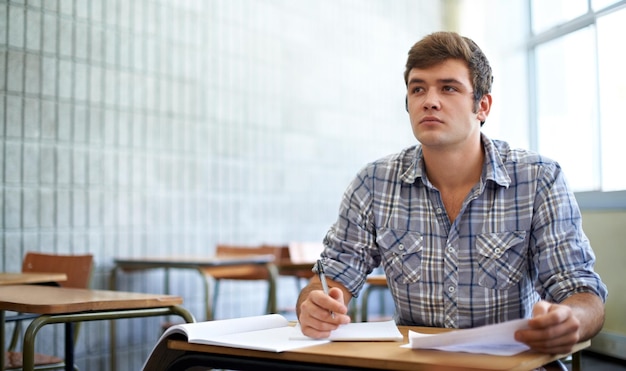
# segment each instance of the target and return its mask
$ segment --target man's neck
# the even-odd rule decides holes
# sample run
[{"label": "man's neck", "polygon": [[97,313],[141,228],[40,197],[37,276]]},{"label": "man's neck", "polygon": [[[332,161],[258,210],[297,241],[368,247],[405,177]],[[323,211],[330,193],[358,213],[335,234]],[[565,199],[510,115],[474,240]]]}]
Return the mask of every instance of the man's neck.
[{"label": "man's neck", "polygon": [[423,148],[423,154],[426,167],[426,172],[431,183],[441,191],[453,191],[463,189],[471,189],[479,180],[482,173],[482,169],[484,161],[484,152],[480,137],[475,143],[456,150],[432,148]]}]

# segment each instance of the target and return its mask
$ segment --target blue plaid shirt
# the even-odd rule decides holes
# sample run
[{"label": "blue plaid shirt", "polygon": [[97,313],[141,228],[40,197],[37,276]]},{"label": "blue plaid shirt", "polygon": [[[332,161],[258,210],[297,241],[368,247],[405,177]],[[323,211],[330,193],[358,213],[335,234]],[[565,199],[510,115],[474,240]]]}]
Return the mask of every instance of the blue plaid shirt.
[{"label": "blue plaid shirt", "polygon": [[583,231],[580,212],[573,194],[569,190],[561,169],[557,163],[530,151],[511,149],[506,142],[491,140],[482,134],[485,158],[481,179],[468,194],[456,219],[451,223],[447,215],[439,192],[427,178],[424,168],[421,146],[417,145],[372,163],[363,168],[347,189],[342,199],[338,219],[324,238],[325,248],[323,254],[326,275],[345,286],[356,298],[370,272],[382,264],[396,307],[397,324],[455,328],[468,328],[531,316],[533,304],[541,299],[559,303],[574,293],[585,292],[594,293],[606,301],[607,289],[593,269],[595,256]]}]

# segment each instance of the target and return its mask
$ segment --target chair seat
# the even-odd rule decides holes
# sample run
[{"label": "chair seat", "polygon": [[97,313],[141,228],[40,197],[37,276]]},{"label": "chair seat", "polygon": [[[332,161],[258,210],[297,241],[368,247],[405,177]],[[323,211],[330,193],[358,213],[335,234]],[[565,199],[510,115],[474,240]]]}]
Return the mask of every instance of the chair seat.
[{"label": "chair seat", "polygon": [[[5,369],[9,370],[18,368],[21,369],[23,365],[23,361],[22,352],[6,351],[5,354]],[[36,366],[59,364],[63,364],[63,359],[55,356],[47,355],[43,354],[35,353],[35,357],[34,362]]]}]

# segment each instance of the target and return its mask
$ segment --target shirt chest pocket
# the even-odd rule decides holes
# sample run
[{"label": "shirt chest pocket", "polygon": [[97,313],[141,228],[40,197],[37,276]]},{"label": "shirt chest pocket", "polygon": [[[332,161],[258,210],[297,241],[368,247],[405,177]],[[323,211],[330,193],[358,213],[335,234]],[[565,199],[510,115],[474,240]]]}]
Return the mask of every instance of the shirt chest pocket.
[{"label": "shirt chest pocket", "polygon": [[479,268],[478,275],[478,285],[493,289],[505,289],[519,282],[524,273],[526,259],[525,246],[524,248],[525,231],[515,231],[513,232],[507,232],[489,233],[477,235],[476,246],[479,254],[478,261]]},{"label": "shirt chest pocket", "polygon": [[422,271],[421,266],[422,262],[423,238],[421,233],[390,229],[379,229],[377,236],[377,243],[383,257],[383,263],[386,275],[399,284],[409,284],[414,283],[420,280]]}]

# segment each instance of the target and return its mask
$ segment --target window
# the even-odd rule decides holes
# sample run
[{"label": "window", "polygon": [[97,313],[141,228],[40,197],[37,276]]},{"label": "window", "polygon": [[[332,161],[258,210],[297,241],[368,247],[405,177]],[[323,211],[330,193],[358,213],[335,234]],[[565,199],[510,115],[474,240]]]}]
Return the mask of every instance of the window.
[{"label": "window", "polygon": [[532,33],[529,44],[531,60],[531,110],[534,114],[535,137],[530,140],[539,152],[557,160],[562,166],[574,191],[626,191],[626,172],[617,170],[623,168],[622,135],[623,118],[620,111],[626,101],[626,78],[620,56],[624,51],[622,39],[626,28],[626,0],[530,0],[531,27]]},{"label": "window", "polygon": [[587,0],[532,0],[531,8],[532,12],[531,20],[533,33],[538,34],[558,25],[565,23],[583,15],[587,12]]},{"label": "window", "polygon": [[594,171],[594,166],[597,162],[597,128],[596,80],[594,74],[582,73],[582,71],[595,71],[595,59],[592,53],[581,53],[581,50],[594,50],[593,31],[589,28],[585,28],[560,38],[538,45],[535,52],[536,74],[537,149],[542,154],[557,160],[563,168],[571,184],[580,190],[599,189],[598,178]]},{"label": "window", "polygon": [[624,156],[622,147],[624,143],[623,128],[624,123],[623,110],[626,99],[626,75],[624,71],[623,55],[624,51],[623,41],[615,39],[623,37],[626,23],[626,8],[599,18],[597,23],[598,45],[598,63],[600,98],[599,104],[600,112],[600,131],[601,155],[602,190],[626,190],[626,171],[615,171],[624,168]]}]

